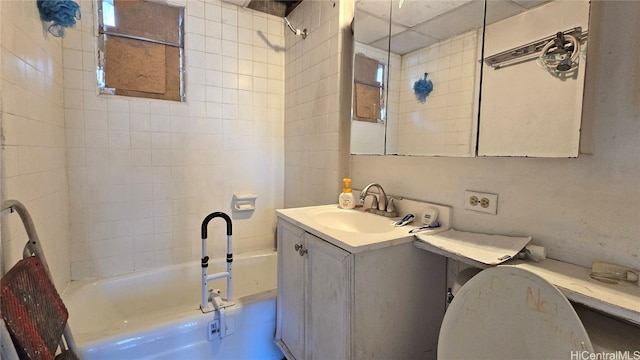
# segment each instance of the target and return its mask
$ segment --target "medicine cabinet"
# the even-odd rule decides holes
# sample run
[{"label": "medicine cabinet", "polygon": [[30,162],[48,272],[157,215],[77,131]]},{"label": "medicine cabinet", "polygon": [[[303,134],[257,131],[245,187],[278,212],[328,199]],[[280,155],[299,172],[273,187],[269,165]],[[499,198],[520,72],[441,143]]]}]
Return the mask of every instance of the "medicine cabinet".
[{"label": "medicine cabinet", "polygon": [[[478,156],[578,157],[589,15],[589,0],[458,0],[436,1],[410,0],[360,0],[356,3],[354,22],[354,54],[378,63],[382,72],[380,110],[376,109],[372,98],[356,94],[358,80],[354,79],[351,127],[351,154],[471,157]],[[365,121],[354,116],[357,106],[381,111],[379,117]],[[423,99],[417,98],[416,83],[432,85],[433,90]],[[354,74],[358,72],[360,62],[354,60]]]}]

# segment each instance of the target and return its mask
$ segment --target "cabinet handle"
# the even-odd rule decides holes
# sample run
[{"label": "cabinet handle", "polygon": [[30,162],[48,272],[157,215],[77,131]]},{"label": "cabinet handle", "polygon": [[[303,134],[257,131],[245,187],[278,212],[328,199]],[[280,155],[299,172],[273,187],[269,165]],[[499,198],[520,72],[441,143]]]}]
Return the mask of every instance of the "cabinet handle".
[{"label": "cabinet handle", "polygon": [[299,252],[300,256],[305,256],[303,255],[307,253],[307,249],[304,249],[302,245],[298,244],[295,244],[294,247],[295,250]]}]

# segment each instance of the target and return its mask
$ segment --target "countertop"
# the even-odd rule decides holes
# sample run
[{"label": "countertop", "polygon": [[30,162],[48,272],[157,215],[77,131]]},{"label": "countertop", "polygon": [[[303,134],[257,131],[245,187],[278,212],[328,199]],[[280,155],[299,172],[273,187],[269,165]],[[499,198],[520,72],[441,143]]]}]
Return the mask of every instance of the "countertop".
[{"label": "countertop", "polygon": [[359,233],[339,230],[316,223],[310,213],[312,210],[323,209],[334,209],[347,212],[354,211],[363,211],[354,209],[339,209],[337,204],[326,205],[285,209],[276,210],[277,217],[295,225],[314,235],[319,237],[326,241],[347,251],[354,253],[373,250],[395,245],[412,242],[415,237],[408,231],[417,226],[394,227],[392,223],[400,218],[385,218],[381,215],[367,214],[372,217],[372,221],[387,221],[391,231],[379,233]]}]

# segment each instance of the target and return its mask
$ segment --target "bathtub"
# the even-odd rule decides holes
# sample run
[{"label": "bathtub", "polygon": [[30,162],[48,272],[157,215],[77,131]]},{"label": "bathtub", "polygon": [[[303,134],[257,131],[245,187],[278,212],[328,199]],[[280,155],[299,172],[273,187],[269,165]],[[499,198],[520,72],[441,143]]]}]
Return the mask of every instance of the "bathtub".
[{"label": "bathtub", "polygon": [[[277,267],[276,252],[265,252],[235,255],[233,266],[233,300],[236,304],[226,309],[226,319],[229,335],[222,338],[216,335],[213,339],[209,339],[209,323],[219,316],[213,312],[203,314],[199,308],[201,292],[201,270],[199,261],[191,263],[93,281],[74,281],[61,296],[69,311],[69,324],[82,358],[87,360],[114,359],[283,359],[282,354],[273,342],[275,330]],[[222,259],[214,259],[209,268],[208,274],[224,271],[226,265]],[[226,278],[209,282],[210,287],[221,290],[222,298],[226,297]]]}]

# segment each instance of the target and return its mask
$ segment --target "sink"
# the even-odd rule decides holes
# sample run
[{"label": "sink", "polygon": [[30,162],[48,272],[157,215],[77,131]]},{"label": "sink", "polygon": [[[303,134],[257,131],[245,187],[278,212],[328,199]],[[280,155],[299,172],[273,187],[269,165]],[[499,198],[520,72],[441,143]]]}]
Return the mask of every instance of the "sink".
[{"label": "sink", "polygon": [[[400,218],[390,218],[362,211],[362,209],[341,209],[335,204],[329,204],[276,210],[278,221],[282,220],[300,228],[302,231],[318,237],[334,245],[351,253],[357,253],[382,248],[394,244],[406,243],[416,240],[415,236],[408,231],[421,225],[418,221],[402,227],[394,227],[392,223]],[[420,213],[427,206],[437,208],[439,212],[439,219],[444,226],[427,232],[434,234],[438,232],[447,230],[450,217],[450,207],[404,199],[402,213]],[[301,232],[298,236],[302,236]]]},{"label": "sink", "polygon": [[349,210],[337,208],[323,208],[314,210],[310,214],[313,221],[319,225],[327,227],[336,230],[355,233],[384,233],[393,231],[395,228],[392,220],[384,217],[356,210]]}]

